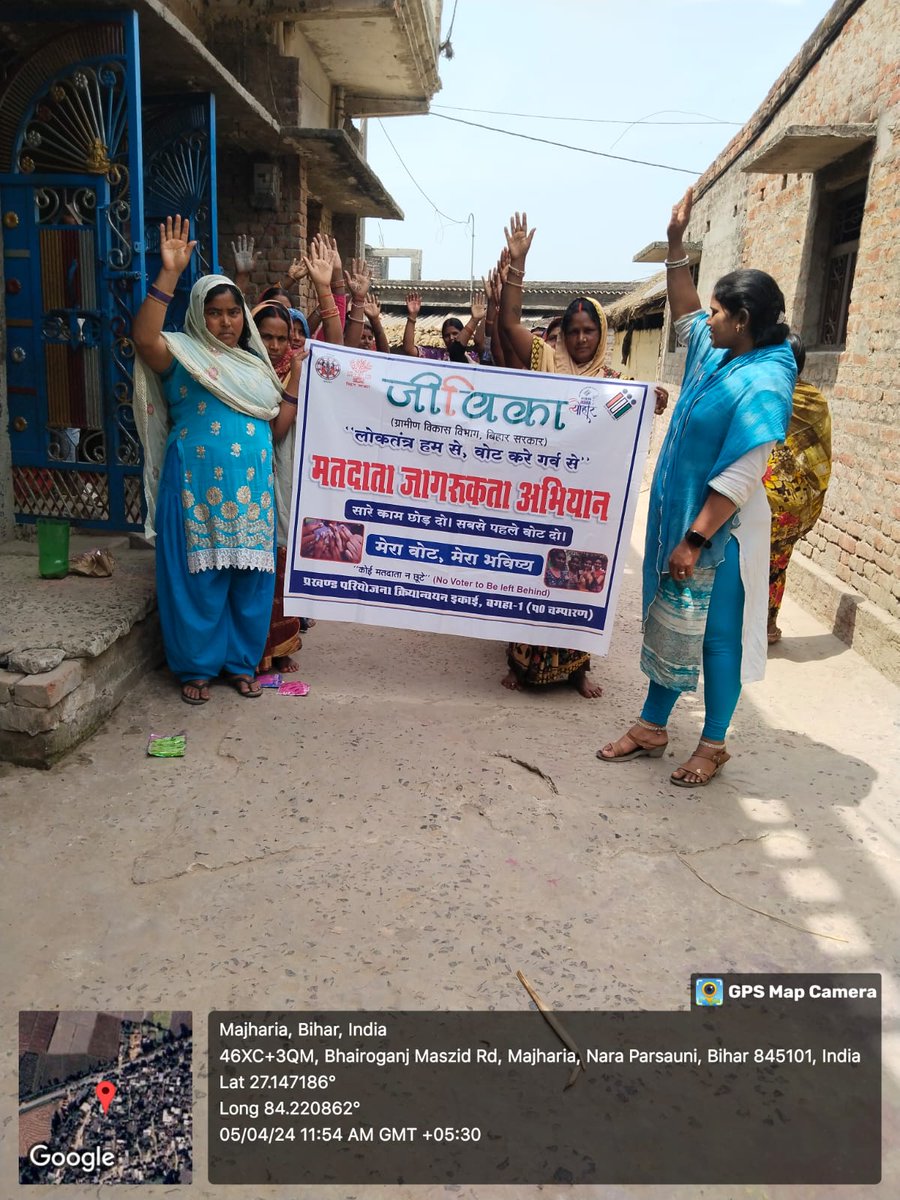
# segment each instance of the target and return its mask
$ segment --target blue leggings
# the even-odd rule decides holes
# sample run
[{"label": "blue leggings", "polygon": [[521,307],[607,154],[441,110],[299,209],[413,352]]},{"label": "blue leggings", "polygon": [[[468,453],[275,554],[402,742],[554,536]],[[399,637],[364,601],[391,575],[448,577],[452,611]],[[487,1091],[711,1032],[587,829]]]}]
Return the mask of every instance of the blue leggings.
[{"label": "blue leggings", "polygon": [[[705,706],[705,721],[701,737],[714,742],[723,742],[740,695],[741,683],[742,634],[744,591],[740,576],[739,551],[736,538],[732,537],[726,546],[724,560],[717,568],[709,605],[707,624],[703,644],[703,671]],[[664,727],[681,693],[651,681],[641,715],[645,721]]]},{"label": "blue leggings", "polygon": [[172,673],[181,681],[216,678],[220,673],[253,675],[263,653],[268,632],[275,585],[275,572],[233,568],[211,569],[191,574],[188,569],[179,462],[172,446],[166,456],[156,511],[157,542],[156,557],[157,598],[167,662]]}]

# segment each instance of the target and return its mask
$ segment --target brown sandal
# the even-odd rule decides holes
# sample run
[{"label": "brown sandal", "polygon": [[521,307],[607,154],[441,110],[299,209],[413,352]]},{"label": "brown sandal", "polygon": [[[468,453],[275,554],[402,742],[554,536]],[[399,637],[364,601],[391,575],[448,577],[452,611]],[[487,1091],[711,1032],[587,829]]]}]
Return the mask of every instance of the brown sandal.
[{"label": "brown sandal", "polygon": [[[663,742],[656,745],[645,746],[640,743],[629,730],[623,737],[605,746],[596,752],[596,757],[601,761],[609,763],[625,762],[641,756],[656,758],[662,756],[668,744],[668,738]],[[650,724],[639,718],[632,729],[642,729],[655,733],[665,732],[665,727]],[[603,750],[611,750],[611,754],[604,754]]]},{"label": "brown sandal", "polygon": [[[690,781],[684,777],[670,776],[670,781],[673,785],[686,788],[694,788],[705,787],[715,776],[730,758],[725,748],[725,743],[712,743],[700,738],[697,750],[690,756],[688,760],[677,769],[698,777],[697,781]],[[712,770],[691,765],[696,760],[707,763],[712,763]],[[705,747],[707,752],[702,752],[700,747]]]}]

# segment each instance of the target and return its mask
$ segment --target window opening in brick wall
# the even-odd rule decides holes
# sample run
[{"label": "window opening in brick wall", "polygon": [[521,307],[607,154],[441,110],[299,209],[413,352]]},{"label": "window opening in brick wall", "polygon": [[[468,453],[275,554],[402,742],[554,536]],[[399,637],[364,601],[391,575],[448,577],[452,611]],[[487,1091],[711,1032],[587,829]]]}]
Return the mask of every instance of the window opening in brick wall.
[{"label": "window opening in brick wall", "polygon": [[841,346],[845,344],[847,323],[866,197],[866,186],[864,181],[839,192],[835,197],[827,257],[822,314],[818,342],[824,346]]}]

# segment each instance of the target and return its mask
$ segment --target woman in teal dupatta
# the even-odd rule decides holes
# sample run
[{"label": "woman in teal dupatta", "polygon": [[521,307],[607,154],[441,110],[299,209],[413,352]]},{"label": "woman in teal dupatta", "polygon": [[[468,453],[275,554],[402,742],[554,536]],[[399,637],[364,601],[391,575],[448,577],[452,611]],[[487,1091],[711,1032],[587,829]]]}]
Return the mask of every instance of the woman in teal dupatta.
[{"label": "woman in teal dupatta", "polygon": [[744,682],[761,678],[765,667],[769,514],[761,479],[772,447],[785,439],[797,369],[787,339],[783,296],[773,278],[758,270],[738,270],[721,278],[714,289],[710,315],[702,311],[682,243],[693,201],[690,189],[671,216],[666,264],[670,315],[688,350],[682,387],[656,467],[651,491],[643,573],[643,646],[640,666],[651,681],[640,719],[623,737],[597,751],[602,762],[621,762],[641,756],[660,757],[667,744],[666,722],[681,692],[696,690],[702,663],[706,719],[696,751],[670,778],[676,786],[704,787],[728,759],[724,740]]}]

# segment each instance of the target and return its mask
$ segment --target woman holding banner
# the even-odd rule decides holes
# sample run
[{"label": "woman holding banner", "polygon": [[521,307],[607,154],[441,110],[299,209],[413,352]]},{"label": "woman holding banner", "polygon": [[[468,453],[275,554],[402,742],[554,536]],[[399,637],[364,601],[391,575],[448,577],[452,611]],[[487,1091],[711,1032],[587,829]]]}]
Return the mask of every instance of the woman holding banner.
[{"label": "woman holding banner", "polygon": [[[290,475],[293,465],[296,423],[301,367],[309,351],[293,347],[293,315],[295,311],[273,300],[256,305],[252,314],[272,367],[282,384],[284,394],[278,418],[273,422],[272,435],[277,457],[275,468],[276,484],[280,483],[280,474]],[[258,665],[259,672],[274,670],[285,674],[299,671],[299,664],[291,655],[302,647],[300,634],[305,624],[298,618],[284,614],[283,600],[292,480],[289,476],[277,490],[276,553],[276,583],[267,641]],[[322,336],[326,340],[339,345],[343,341],[338,307],[327,303],[331,266],[330,257],[314,239],[310,247],[310,256],[303,259],[304,267],[320,298],[320,308],[324,301]]]},{"label": "woman holding banner", "polygon": [[761,480],[773,445],[784,440],[790,417],[796,365],[787,340],[783,295],[774,279],[762,271],[742,269],[722,277],[714,287],[710,313],[703,312],[682,243],[693,205],[690,189],[674,208],[668,228],[667,286],[670,317],[688,349],[682,388],[655,470],[650,499],[644,560],[642,669],[651,679],[641,716],[625,735],[596,752],[602,762],[623,762],[640,756],[661,757],[667,744],[666,722],[681,692],[696,690],[702,662],[706,718],[697,749],[670,777],[676,787],[705,787],[729,758],[724,741],[743,683],[762,678],[765,668],[770,514]]},{"label": "woman holding banner", "polygon": [[[619,374],[607,366],[607,322],[600,304],[591,297],[578,297],[571,302],[560,320],[559,335],[554,345],[534,336],[532,331],[521,323],[523,284],[526,259],[535,231],[527,227],[527,215],[515,213],[505,231],[509,255],[508,276],[501,292],[499,316],[501,332],[518,358],[534,371],[600,378],[619,378]],[[538,686],[569,681],[586,699],[602,696],[602,688],[589,679],[590,655],[582,651],[544,646],[511,643],[508,648],[508,673],[500,682],[512,691],[522,686]],[[657,392],[657,412],[663,411],[668,395],[661,387]]]}]

